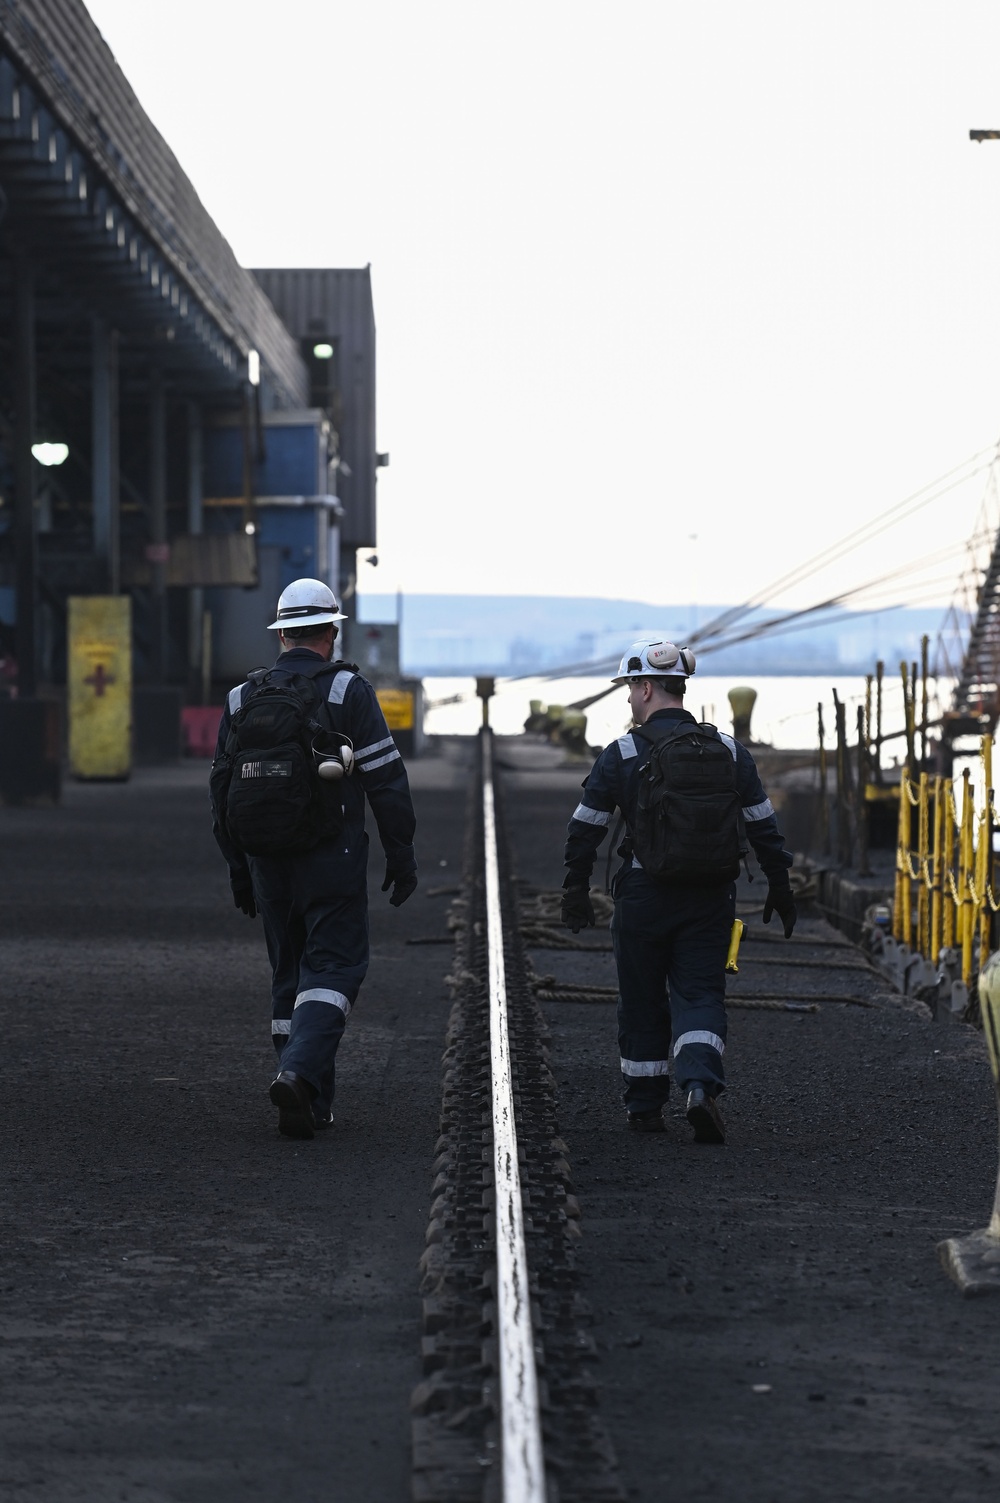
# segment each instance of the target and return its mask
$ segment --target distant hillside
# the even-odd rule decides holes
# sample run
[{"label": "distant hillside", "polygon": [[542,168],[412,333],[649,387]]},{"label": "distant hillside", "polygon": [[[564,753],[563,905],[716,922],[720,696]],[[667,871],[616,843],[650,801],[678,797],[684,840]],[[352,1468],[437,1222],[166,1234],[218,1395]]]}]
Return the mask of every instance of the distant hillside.
[{"label": "distant hillside", "polygon": [[[682,645],[696,628],[729,608],[721,604],[658,606],[636,601],[562,597],[413,594],[401,598],[403,669],[413,675],[532,674],[573,666],[584,672],[586,663],[619,655],[632,639],[663,634]],[[705,670],[721,674],[869,673],[879,657],[895,672],[901,659],[918,659],[922,633],[934,640],[944,615],[943,610],[899,608],[879,613],[839,612],[834,622],[700,654]],[[360,597],[359,622],[388,622],[397,620],[397,596],[368,593]],[[749,622],[775,613],[756,611]]]}]

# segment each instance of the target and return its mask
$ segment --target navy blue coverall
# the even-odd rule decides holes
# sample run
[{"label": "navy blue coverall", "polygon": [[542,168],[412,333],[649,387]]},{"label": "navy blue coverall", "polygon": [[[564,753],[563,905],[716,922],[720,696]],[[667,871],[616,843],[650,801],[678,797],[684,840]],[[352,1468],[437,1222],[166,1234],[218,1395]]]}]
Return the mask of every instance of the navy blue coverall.
[{"label": "navy blue coverall", "polygon": [[[615,905],[611,929],[619,980],[618,1033],[626,1108],[631,1112],[658,1110],[667,1101],[671,1049],[675,1081],[684,1093],[699,1084],[714,1098],[725,1088],[723,1057],[726,1037],[725,964],[735,909],[735,885],[731,882],[698,886],[652,882],[631,853],[631,835],[636,815],[639,773],[654,749],[648,740],[628,732],[604,749],[584,784],[582,798],[570,821],[565,852],[566,886],[589,886],[596,856],[617,808],[624,817],[629,836],[619,849],[625,858],[612,883]],[[749,750],[728,736],[721,735],[736,761],[736,779],[747,835],[772,893],[788,890],[791,860]],[[671,708],[655,711],[649,721],[696,722],[688,710]]]},{"label": "navy blue coverall", "polygon": [[[301,645],[280,653],[270,680],[280,684],[284,670],[312,677],[323,694],[330,728],[350,738],[355,750],[355,772],[338,783],[343,805],[343,830],[303,854],[287,857],[247,857],[227,840],[215,812],[214,833],[234,877],[250,872],[256,904],[261,913],[272,974],[272,1037],[283,1069],[302,1077],[317,1091],[313,1109],[321,1116],[328,1114],[333,1100],[336,1052],[369,964],[367,879],[368,837],[365,828],[365,797],[374,813],[388,868],[395,876],[416,871],[413,843],[415,818],[405,769],[370,683],[347,664],[328,661]],[[251,688],[249,680],[231,690],[221,721],[216,756],[222,754],[232,718]]]}]

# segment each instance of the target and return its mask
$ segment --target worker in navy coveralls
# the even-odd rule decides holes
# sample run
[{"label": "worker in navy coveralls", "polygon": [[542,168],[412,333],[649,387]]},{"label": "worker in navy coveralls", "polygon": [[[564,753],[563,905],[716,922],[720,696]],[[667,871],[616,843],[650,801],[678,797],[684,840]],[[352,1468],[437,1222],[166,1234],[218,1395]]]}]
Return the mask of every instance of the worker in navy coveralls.
[{"label": "worker in navy coveralls", "polygon": [[[272,1037],[282,1066],[270,1089],[271,1102],[279,1108],[279,1130],[288,1137],[308,1139],[331,1122],[336,1052],[369,964],[367,881],[368,836],[365,831],[365,797],[372,807],[387,864],[382,891],[392,890],[388,902],[398,908],[418,886],[413,845],[415,819],[406,772],[371,685],[353,667],[331,660],[342,615],[332,591],[320,581],[302,578],[283,591],[271,629],[278,631],[281,649],[270,680],[280,684],[283,670],[313,678],[326,701],[339,707],[336,728],[354,744],[354,771],[338,783],[344,806],[343,830],[303,854],[287,857],[247,857],[231,845],[215,820],[215,834],[229,865],[234,904],[252,919],[260,910],[272,972]],[[233,717],[251,687],[249,681],[231,690],[222,718],[216,756],[222,753]]]},{"label": "worker in navy coveralls", "polygon": [[[725,966],[735,911],[735,883],[728,881],[706,884],[652,882],[632,855],[630,835],[635,825],[640,771],[654,750],[649,740],[628,732],[607,747],[597,759],[569,825],[561,920],[575,933],[596,921],[588,890],[596,856],[616,809],[622,813],[628,833],[618,852],[625,858],[611,885],[616,904],[611,928],[619,981],[618,1032],[628,1127],[641,1131],[663,1131],[662,1108],[668,1098],[670,1057],[697,1141],[723,1143],[726,1132],[716,1100],[725,1087],[723,1060],[726,1039]],[[788,875],[792,862],[750,752],[729,736],[721,736],[736,762],[736,783],[747,836],[769,885],[762,918],[767,924],[776,910],[789,938],[797,918]],[[682,704],[687,676],[695,670],[694,653],[664,642],[636,642],[628,649],[613,682],[627,685],[634,724],[696,722]]]}]

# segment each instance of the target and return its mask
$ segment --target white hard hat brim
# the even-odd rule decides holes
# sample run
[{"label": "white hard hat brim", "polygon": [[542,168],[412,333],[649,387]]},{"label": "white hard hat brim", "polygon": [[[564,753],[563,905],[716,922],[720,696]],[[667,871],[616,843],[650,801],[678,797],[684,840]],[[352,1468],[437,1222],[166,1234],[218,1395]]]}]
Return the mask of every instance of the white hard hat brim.
[{"label": "white hard hat brim", "polygon": [[348,619],[346,614],[320,610],[302,614],[293,610],[283,614],[279,613],[278,619],[268,625],[268,630],[281,630],[285,628],[336,623]]}]

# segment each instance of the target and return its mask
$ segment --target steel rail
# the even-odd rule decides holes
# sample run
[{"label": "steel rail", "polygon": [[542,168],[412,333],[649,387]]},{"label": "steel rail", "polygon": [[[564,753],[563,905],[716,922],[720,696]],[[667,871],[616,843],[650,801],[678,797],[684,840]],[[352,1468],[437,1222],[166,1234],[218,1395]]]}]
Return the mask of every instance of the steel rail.
[{"label": "steel rail", "polygon": [[484,864],[487,928],[497,1276],[496,1302],[500,1377],[502,1490],[504,1503],[545,1503],[546,1493],[538,1387],[531,1310],[508,1031],[506,985],[492,761],[492,733],[485,727],[482,733]]}]

